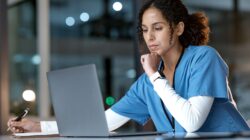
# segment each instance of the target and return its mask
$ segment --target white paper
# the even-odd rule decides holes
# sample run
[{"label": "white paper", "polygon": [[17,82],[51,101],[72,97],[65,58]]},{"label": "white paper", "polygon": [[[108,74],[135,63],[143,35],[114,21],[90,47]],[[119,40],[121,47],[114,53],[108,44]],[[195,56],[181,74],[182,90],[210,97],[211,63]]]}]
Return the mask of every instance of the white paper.
[{"label": "white paper", "polygon": [[13,136],[16,137],[34,137],[39,136],[37,137],[42,136],[59,136],[58,132],[56,131],[54,132],[36,132],[22,133],[14,133]]}]

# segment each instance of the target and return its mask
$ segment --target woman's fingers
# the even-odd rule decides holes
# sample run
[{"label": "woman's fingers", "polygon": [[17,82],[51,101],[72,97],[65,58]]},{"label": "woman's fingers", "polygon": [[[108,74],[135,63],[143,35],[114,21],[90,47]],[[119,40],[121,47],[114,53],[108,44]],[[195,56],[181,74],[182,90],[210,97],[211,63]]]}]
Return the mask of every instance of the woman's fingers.
[{"label": "woman's fingers", "polygon": [[144,70],[147,75],[150,76],[157,71],[158,66],[160,61],[160,59],[159,55],[151,53],[152,54],[145,54],[141,56],[141,63]]},{"label": "woman's fingers", "polygon": [[22,121],[12,121],[11,124],[11,126],[18,127],[23,127],[23,125],[24,125]]},{"label": "woman's fingers", "polygon": [[24,129],[19,127],[11,127],[11,131],[14,133],[23,133],[24,131]]},{"label": "woman's fingers", "polygon": [[20,133],[24,132],[24,125],[23,121],[15,121],[15,118],[12,118],[8,120],[7,125],[10,130],[14,133]]},{"label": "woman's fingers", "polygon": [[11,121],[12,123],[15,119],[16,118],[12,118],[8,120],[7,125],[9,128],[11,125]]}]

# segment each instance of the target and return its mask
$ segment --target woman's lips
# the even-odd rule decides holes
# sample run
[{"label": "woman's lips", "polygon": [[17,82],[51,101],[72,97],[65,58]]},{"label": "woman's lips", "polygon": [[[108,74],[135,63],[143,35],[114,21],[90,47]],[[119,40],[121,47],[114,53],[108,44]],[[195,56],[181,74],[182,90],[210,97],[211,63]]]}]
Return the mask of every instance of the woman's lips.
[{"label": "woman's lips", "polygon": [[159,46],[157,45],[149,45],[149,48],[153,50],[157,48]]}]

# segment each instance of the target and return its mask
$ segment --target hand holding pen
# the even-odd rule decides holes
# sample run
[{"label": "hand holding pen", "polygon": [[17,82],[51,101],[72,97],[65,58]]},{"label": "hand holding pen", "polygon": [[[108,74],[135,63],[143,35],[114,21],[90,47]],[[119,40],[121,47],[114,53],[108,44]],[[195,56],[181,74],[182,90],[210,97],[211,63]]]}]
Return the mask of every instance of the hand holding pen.
[{"label": "hand holding pen", "polygon": [[32,132],[41,132],[41,127],[40,122],[38,122],[28,119],[24,118],[27,114],[29,111],[29,109],[25,109],[23,113],[18,116],[18,117],[10,119],[9,120],[7,124],[10,129],[8,130],[10,130],[14,133]]},{"label": "hand holding pen", "polygon": [[30,109],[28,108],[26,108],[23,112],[14,119],[11,119],[9,120],[7,126],[8,124],[8,128],[7,131],[11,130],[11,129],[13,122],[18,122],[22,120],[28,113]]}]

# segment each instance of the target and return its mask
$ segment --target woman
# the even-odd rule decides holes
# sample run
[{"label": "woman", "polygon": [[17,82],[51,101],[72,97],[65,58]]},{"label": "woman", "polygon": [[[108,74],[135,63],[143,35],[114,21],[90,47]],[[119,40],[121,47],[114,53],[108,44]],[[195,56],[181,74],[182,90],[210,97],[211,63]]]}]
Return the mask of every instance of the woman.
[{"label": "woman", "polygon": [[[139,78],[131,87],[130,89],[122,99],[105,112],[106,113],[109,130],[111,131],[119,127],[131,119],[144,124],[151,118],[156,126],[157,131],[180,132],[211,132],[226,131],[233,132],[250,130],[245,121],[237,110],[228,83],[228,70],[227,66],[216,50],[206,45],[209,39],[209,30],[207,17],[202,13],[196,13],[189,15],[187,10],[180,0],[149,0],[141,9],[139,16],[139,37],[142,44],[146,44],[150,53],[141,56],[141,63],[145,72]],[[52,125],[45,122],[39,123],[28,120],[24,120],[20,122],[15,122],[10,119],[8,125],[13,132],[40,131],[46,131],[46,126],[52,127],[52,130],[57,130],[56,124]]]}]

